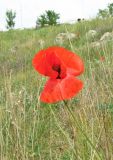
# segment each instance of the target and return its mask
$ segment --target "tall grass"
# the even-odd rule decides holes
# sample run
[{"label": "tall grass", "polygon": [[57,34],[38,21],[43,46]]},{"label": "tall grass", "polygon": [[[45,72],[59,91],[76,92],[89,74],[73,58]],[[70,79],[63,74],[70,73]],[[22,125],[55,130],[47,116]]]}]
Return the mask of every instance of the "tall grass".
[{"label": "tall grass", "polygon": [[[106,42],[100,47],[92,48],[86,36],[86,32],[93,28],[99,33],[95,40],[96,42],[107,31],[112,31],[113,20],[111,19],[103,20],[95,19],[90,21],[86,21],[72,25],[66,24],[58,26],[44,28],[37,30],[17,30],[5,32],[0,32],[0,100],[0,156],[1,160],[113,160],[113,83],[113,41]],[[46,79],[34,71],[32,67],[32,59],[35,53],[40,50],[42,46],[37,41],[41,39],[45,41],[44,48],[55,45],[54,40],[57,34],[61,32],[80,32],[80,37],[78,40],[66,41],[63,46],[78,53],[84,61],[85,65],[85,73],[80,77],[84,82],[84,89],[74,98],[68,101],[50,105],[41,103],[39,100],[40,93],[45,83]],[[106,60],[101,61],[99,56],[104,56]]]}]

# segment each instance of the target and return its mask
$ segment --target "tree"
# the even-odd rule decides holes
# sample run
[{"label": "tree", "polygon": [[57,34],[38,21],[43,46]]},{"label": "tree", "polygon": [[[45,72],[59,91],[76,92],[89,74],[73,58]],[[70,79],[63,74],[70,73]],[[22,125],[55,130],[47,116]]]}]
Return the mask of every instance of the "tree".
[{"label": "tree", "polygon": [[47,10],[49,11],[46,11],[46,16],[48,25],[56,25],[57,24],[57,20],[60,18],[59,14],[58,14],[51,10]]},{"label": "tree", "polygon": [[99,10],[99,11],[97,15],[99,17],[104,19],[110,16],[109,15],[108,9],[102,9],[104,10],[100,9]]},{"label": "tree", "polygon": [[51,10],[47,10],[45,14],[43,14],[38,18],[37,19],[36,24],[37,28],[39,26],[43,27],[47,25],[56,25],[57,24],[57,20],[60,18],[59,14],[58,14]]},{"label": "tree", "polygon": [[113,3],[112,3],[108,5],[108,9],[110,17],[111,16],[113,16]]},{"label": "tree", "polygon": [[16,16],[16,12],[14,12],[11,10],[7,10],[6,14],[7,28],[8,29],[13,29],[15,25],[15,24],[14,20]]},{"label": "tree", "polygon": [[107,8],[102,10],[103,9],[99,9],[99,11],[97,15],[98,17],[102,18],[113,17],[113,3],[109,4],[108,4]]},{"label": "tree", "polygon": [[47,22],[46,15],[44,14],[42,15],[37,19],[36,23],[36,27],[40,26],[42,27],[46,26],[44,25],[48,23]]}]

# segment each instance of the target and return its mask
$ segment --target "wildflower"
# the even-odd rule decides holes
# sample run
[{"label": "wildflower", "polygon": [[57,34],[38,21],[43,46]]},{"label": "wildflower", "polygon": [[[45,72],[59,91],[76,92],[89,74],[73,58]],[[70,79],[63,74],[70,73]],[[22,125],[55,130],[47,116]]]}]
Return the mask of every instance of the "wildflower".
[{"label": "wildflower", "polygon": [[104,61],[105,59],[105,57],[104,56],[100,56],[100,61]]},{"label": "wildflower", "polygon": [[82,89],[83,85],[82,81],[74,77],[80,75],[84,70],[84,66],[82,61],[80,57],[72,52],[64,48],[60,47],[49,47],[48,49],[42,50],[37,53],[33,59],[33,65],[36,70],[37,71],[45,76],[49,76],[49,80],[47,81],[43,90],[40,97],[41,101],[48,103],[52,103],[57,102],[63,100],[72,98],[74,96]]}]

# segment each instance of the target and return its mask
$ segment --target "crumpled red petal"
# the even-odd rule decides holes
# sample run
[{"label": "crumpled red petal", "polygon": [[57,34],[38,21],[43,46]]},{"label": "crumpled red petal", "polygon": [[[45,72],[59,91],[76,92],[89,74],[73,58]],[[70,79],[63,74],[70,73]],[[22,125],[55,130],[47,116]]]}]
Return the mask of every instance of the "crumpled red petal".
[{"label": "crumpled red petal", "polygon": [[40,73],[46,76],[48,76],[52,78],[56,78],[58,74],[57,72],[52,69],[51,65],[47,60],[48,58],[46,57],[48,57],[45,51],[46,50],[42,50],[38,52],[33,59],[32,63],[35,69]]},{"label": "crumpled red petal", "polygon": [[54,52],[52,53],[56,54],[54,55],[60,59],[61,63],[63,63],[67,69],[68,74],[70,74],[76,76],[80,75],[84,70],[84,65],[82,60],[79,56],[72,52],[62,47],[57,47],[53,46],[55,47],[48,47],[50,48],[46,49],[46,53]]},{"label": "crumpled red petal", "polygon": [[42,92],[40,98],[41,101],[47,103],[53,103],[63,100],[72,98],[74,96],[82,89],[83,85],[82,80],[81,82],[78,78],[77,80],[74,76],[67,76],[66,78],[62,79],[49,79],[46,84],[43,91]]},{"label": "crumpled red petal", "polygon": [[48,76],[52,78],[56,78],[58,75],[58,73],[52,69],[52,66],[55,65],[61,65],[65,66],[66,70],[67,70],[67,74],[77,76],[81,74],[84,70],[84,66],[82,61],[80,57],[72,52],[62,47],[57,47],[53,46],[55,47],[50,47],[45,50],[42,50],[36,54],[33,60],[33,65],[36,70],[40,73],[46,76]]}]

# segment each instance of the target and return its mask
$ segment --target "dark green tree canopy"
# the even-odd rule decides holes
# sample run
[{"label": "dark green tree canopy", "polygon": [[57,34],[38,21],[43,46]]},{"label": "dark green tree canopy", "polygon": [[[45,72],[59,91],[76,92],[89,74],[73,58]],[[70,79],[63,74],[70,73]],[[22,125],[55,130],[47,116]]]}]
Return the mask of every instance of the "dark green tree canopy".
[{"label": "dark green tree canopy", "polygon": [[44,27],[47,23],[46,15],[44,14],[42,14],[38,19],[37,17],[36,26],[39,26]]},{"label": "dark green tree canopy", "polygon": [[108,9],[110,16],[112,16],[113,18],[113,3],[112,3],[108,5]]},{"label": "dark green tree canopy", "polygon": [[11,10],[7,10],[6,13],[6,19],[7,25],[7,29],[13,29],[15,25],[15,24],[14,20],[16,16],[16,12],[14,12]]},{"label": "dark green tree canopy", "polygon": [[57,24],[57,20],[61,17],[58,16],[60,15],[51,10],[47,10],[49,11],[46,11],[46,15],[47,21],[49,25],[56,25]]},{"label": "dark green tree canopy", "polygon": [[47,10],[44,15],[43,13],[38,19],[37,17],[36,26],[40,26],[43,27],[47,25],[55,25],[59,22],[56,21],[61,18],[60,17],[59,14],[55,13],[55,11],[49,10]]}]

